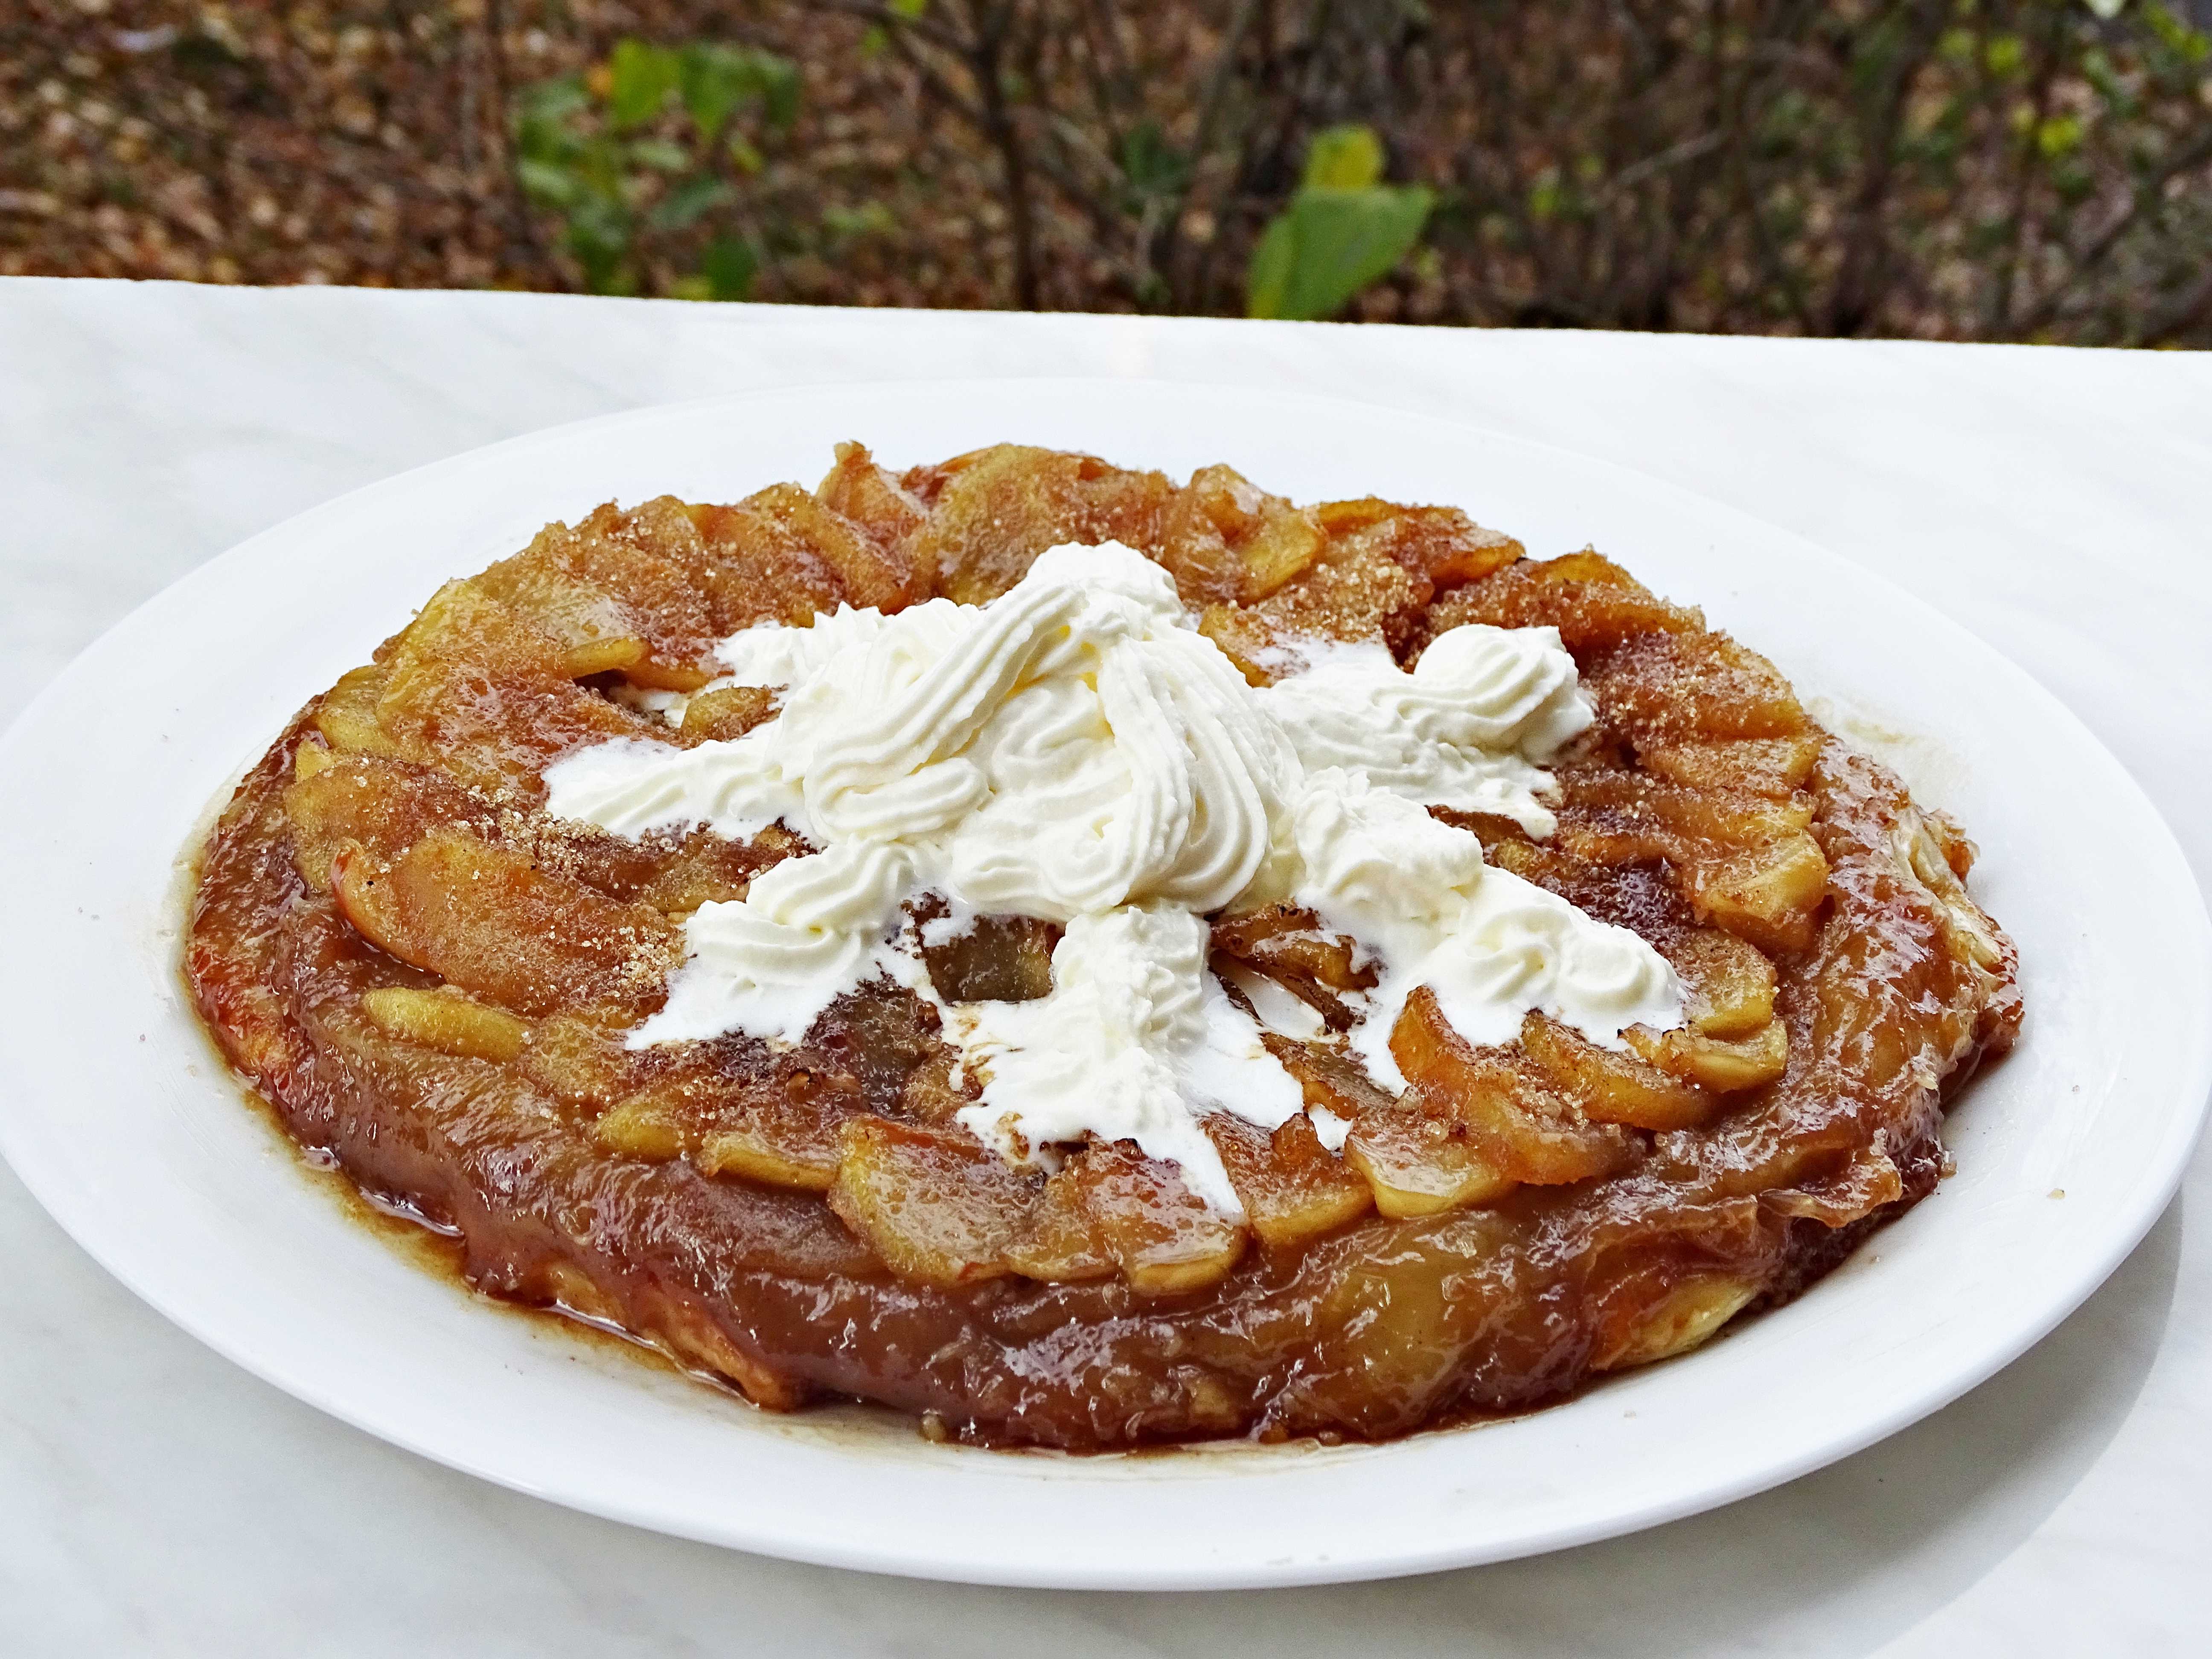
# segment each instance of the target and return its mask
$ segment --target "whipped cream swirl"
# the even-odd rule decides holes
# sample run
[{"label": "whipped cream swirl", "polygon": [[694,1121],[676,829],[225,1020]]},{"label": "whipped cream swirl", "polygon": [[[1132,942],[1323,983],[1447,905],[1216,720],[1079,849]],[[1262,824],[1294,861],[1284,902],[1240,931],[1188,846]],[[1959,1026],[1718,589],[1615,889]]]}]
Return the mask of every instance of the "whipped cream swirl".
[{"label": "whipped cream swirl", "polygon": [[1379,1079],[1399,1083],[1387,1048],[1390,1025],[1413,986],[1431,983],[1452,1022],[1475,1042],[1509,1041],[1527,1009],[1540,1008],[1608,1044],[1630,1024],[1674,1024],[1680,999],[1671,969],[1646,944],[1484,862],[1477,837],[1429,817],[1427,803],[1507,817],[1539,836],[1553,830],[1545,763],[1593,717],[1555,630],[1462,627],[1439,636],[1409,673],[1378,647],[1319,652],[1308,672],[1257,691],[1193,624],[1165,571],[1112,543],[1051,549],[1007,594],[978,607],[936,599],[889,616],[844,608],[805,629],[763,625],[722,642],[726,683],[782,688],[780,714],[739,738],[688,748],[627,738],[577,751],[546,771],[550,811],[629,836],[694,824],[744,838],[780,819],[822,850],[775,866],[738,902],[703,904],[687,923],[688,955],[663,1009],[631,1036],[637,1046],[735,1031],[794,1043],[836,997],[882,972],[934,998],[905,906],[923,892],[943,895],[955,916],[1006,912],[1063,923],[1050,996],[1029,1003],[947,1006],[946,1029],[984,1085],[969,1126],[1014,1156],[1040,1159],[1085,1134],[1134,1140],[1227,1214],[1240,1211],[1199,1116],[1224,1108],[1271,1127],[1301,1109],[1301,1092],[1206,967],[1207,914],[1242,903],[1293,896],[1383,966],[1354,1046]]}]

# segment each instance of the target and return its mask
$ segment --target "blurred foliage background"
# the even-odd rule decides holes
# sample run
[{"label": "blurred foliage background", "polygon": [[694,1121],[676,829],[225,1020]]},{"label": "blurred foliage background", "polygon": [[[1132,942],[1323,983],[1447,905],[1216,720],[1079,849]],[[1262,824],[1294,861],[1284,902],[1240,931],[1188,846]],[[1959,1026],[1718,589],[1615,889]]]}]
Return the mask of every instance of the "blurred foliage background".
[{"label": "blurred foliage background", "polygon": [[0,0],[0,272],[533,289],[848,304],[1167,311],[1445,322],[2209,346],[2212,324],[2212,0]]}]

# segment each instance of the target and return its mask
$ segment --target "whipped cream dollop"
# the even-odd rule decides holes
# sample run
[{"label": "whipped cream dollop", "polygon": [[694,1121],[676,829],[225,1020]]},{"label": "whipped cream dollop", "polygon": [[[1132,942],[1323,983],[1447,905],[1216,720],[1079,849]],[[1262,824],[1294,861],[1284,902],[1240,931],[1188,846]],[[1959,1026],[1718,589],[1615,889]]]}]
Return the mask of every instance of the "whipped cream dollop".
[{"label": "whipped cream dollop", "polygon": [[[1507,1042],[1536,1007],[1611,1045],[1627,1025],[1677,1024],[1680,995],[1670,968],[1645,942],[1484,862],[1479,839],[1430,817],[1427,804],[1504,816],[1540,836],[1554,829],[1544,763],[1593,718],[1555,629],[1463,627],[1439,635],[1409,673],[1378,646],[1316,651],[1306,672],[1257,690],[1194,624],[1164,569],[1111,542],[1049,550],[1006,595],[978,607],[936,599],[891,615],[844,608],[804,628],[757,626],[718,647],[731,683],[780,689],[780,712],[739,738],[691,748],[624,738],[577,751],[547,770],[548,811],[629,836],[694,824],[744,839],[781,820],[820,850],[774,866],[738,901],[700,906],[665,1007],[631,1036],[635,1046],[738,1032],[793,1044],[837,996],[883,973],[934,1000],[908,905],[926,892],[942,896],[954,916],[1012,913],[1062,923],[1049,996],[1024,1004],[939,1005],[983,1097],[962,1118],[1011,1156],[1042,1161],[1087,1134],[1134,1140],[1227,1214],[1240,1211],[1200,1117],[1220,1108],[1269,1128],[1301,1109],[1302,1092],[1207,967],[1208,912],[1285,895],[1311,907],[1381,966],[1353,1043],[1377,1079],[1401,1087],[1387,1048],[1390,1024],[1415,985],[1433,985],[1449,1019],[1474,1042]],[[1342,1124],[1316,1124],[1339,1145]]]}]

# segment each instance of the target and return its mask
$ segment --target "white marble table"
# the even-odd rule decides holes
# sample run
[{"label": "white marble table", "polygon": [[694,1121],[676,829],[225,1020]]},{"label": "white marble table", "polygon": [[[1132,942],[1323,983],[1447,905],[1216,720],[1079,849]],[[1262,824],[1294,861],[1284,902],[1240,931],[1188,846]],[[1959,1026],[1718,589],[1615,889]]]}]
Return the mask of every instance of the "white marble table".
[{"label": "white marble table", "polygon": [[[103,1275],[0,1170],[0,1644],[5,1655],[954,1655],[1033,1647],[1056,1654],[1696,1655],[2156,1654],[2212,1651],[2212,1154],[2199,1154],[2183,1194],[2106,1287],[2029,1356],[1941,1414],[1856,1457],[1763,1497],[1632,1538],[1521,1563],[1377,1586],[1201,1596],[1065,1595],[911,1583],[776,1563],[661,1539],[480,1485],[325,1419],[202,1349]],[[1120,319],[831,312],[479,294],[281,290],[0,281],[0,721],[117,617],[199,562],[295,510],[398,470],[532,428],[654,401],[811,382],[984,373],[1146,375],[1331,392],[1475,420],[1638,466],[1810,536],[1915,589],[2032,671],[2116,750],[2179,830],[2201,883],[2212,868],[2212,356],[2021,349],[1427,331]]]}]

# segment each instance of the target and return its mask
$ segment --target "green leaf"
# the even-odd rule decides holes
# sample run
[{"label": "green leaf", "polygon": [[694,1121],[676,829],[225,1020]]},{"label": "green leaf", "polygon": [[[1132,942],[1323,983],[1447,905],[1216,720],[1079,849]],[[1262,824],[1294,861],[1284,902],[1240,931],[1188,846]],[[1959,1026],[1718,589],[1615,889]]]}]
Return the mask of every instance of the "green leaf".
[{"label": "green leaf", "polygon": [[649,216],[649,222],[655,229],[672,231],[684,229],[708,212],[735,199],[737,192],[727,182],[703,174],[679,184],[655,207]]},{"label": "green leaf", "polygon": [[755,69],[766,114],[772,126],[780,132],[787,131],[795,122],[801,106],[802,80],[799,67],[788,58],[764,52],[753,53]]},{"label": "green leaf", "polygon": [[708,247],[702,258],[701,276],[705,276],[712,299],[725,301],[742,301],[747,296],[758,268],[758,256],[750,241],[732,235],[715,239]]},{"label": "green leaf", "polygon": [[610,61],[609,118],[617,130],[641,125],[657,118],[681,80],[681,62],[676,52],[627,37],[617,44]]},{"label": "green leaf", "polygon": [[908,20],[919,20],[927,10],[928,0],[887,0],[888,7],[894,14]]},{"label": "green leaf", "polygon": [[1256,246],[1248,272],[1248,316],[1261,319],[1282,319],[1295,314],[1287,307],[1299,248],[1293,214],[1287,210],[1269,222]]},{"label": "green leaf", "polygon": [[757,173],[765,163],[761,153],[741,132],[732,131],[726,148],[733,164],[748,174]]},{"label": "green leaf", "polygon": [[743,54],[726,46],[711,43],[696,43],[684,46],[679,55],[679,95],[696,129],[706,143],[713,144],[726,118],[743,99],[749,77]]},{"label": "green leaf", "polygon": [[683,147],[664,140],[643,140],[633,142],[629,147],[629,159],[637,165],[671,173],[685,172],[691,165],[690,155]]},{"label": "green leaf", "polygon": [[580,75],[570,75],[538,82],[521,88],[514,96],[518,121],[558,121],[588,106],[590,100]]},{"label": "green leaf", "polygon": [[1248,276],[1248,313],[1252,316],[1315,320],[1336,315],[1359,291],[1390,271],[1416,244],[1433,204],[1432,193],[1423,186],[1373,186],[1364,188],[1310,187],[1302,190],[1262,235]]},{"label": "green leaf", "polygon": [[569,169],[526,156],[517,162],[517,173],[526,191],[532,200],[547,206],[564,209],[574,204],[583,192],[580,180]]},{"label": "green leaf", "polygon": [[1119,158],[1123,174],[1132,190],[1142,198],[1175,196],[1187,185],[1193,170],[1190,158],[1167,141],[1159,122],[1147,118],[1132,128],[1123,137]]},{"label": "green leaf", "polygon": [[1382,177],[1384,158],[1382,141],[1371,128],[1363,125],[1350,124],[1327,128],[1316,135],[1310,144],[1303,183],[1306,188],[1357,190],[1376,184]]}]

